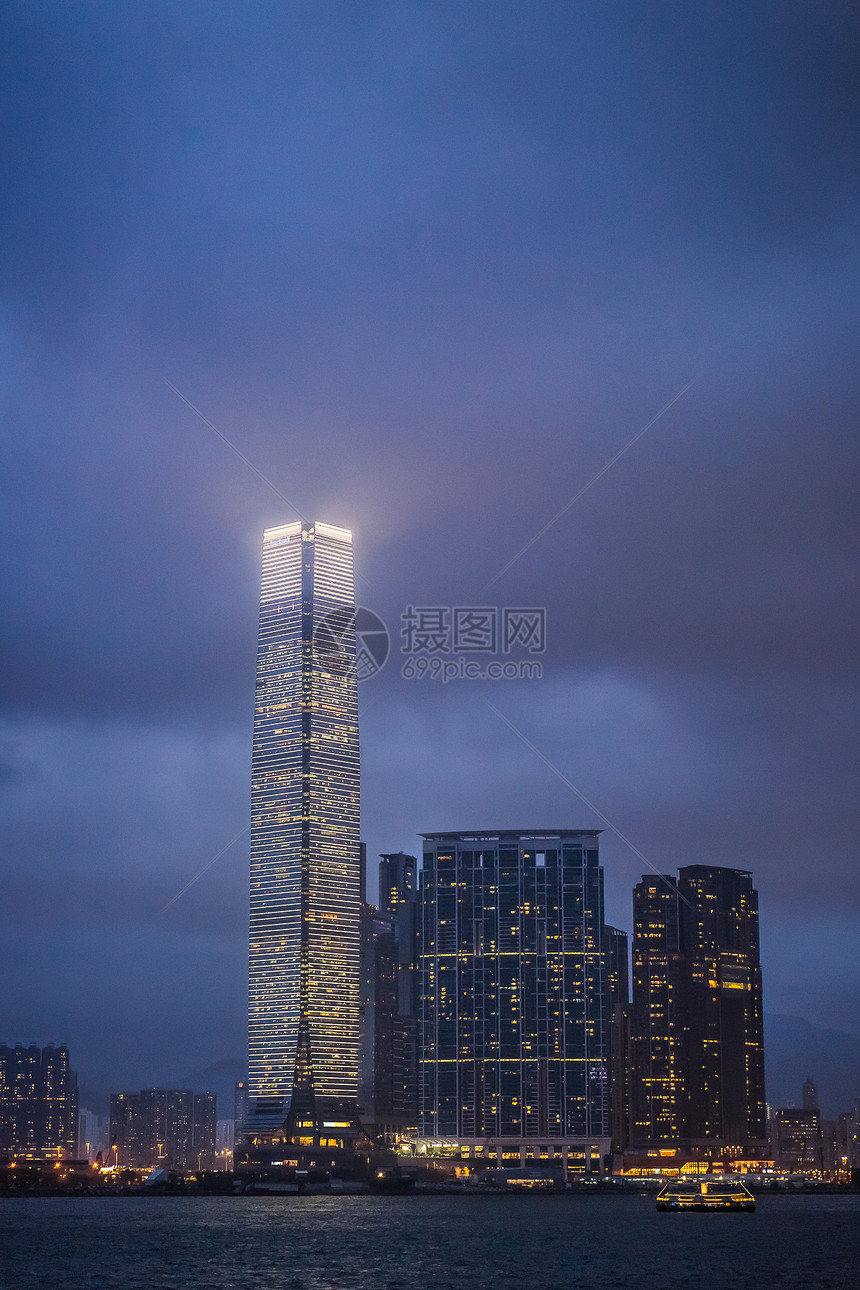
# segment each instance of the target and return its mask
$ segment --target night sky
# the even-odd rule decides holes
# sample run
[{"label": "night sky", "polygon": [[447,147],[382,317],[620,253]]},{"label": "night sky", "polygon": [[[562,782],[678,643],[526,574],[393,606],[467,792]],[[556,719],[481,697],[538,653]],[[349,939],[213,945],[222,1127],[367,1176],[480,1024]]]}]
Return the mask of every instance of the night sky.
[{"label": "night sky", "polygon": [[[602,826],[608,919],[630,930],[632,887],[642,873],[702,862],[752,869],[761,895],[765,1009],[858,1034],[857,551],[860,268],[857,4],[835,0],[549,0],[150,2],[7,0],[1,36],[5,207],[2,234],[2,631],[0,1041],[68,1042],[83,1085],[134,1088],[245,1053],[248,835],[243,833],[177,901],[172,898],[247,825],[261,530],[303,516],[353,528],[361,601],[389,623],[394,651],[383,672],[360,686],[364,835],[369,852],[418,849],[420,830]],[[542,681],[443,683],[401,679],[400,615],[407,605],[546,606],[548,643]],[[494,583],[492,578],[683,389],[670,408]]]}]

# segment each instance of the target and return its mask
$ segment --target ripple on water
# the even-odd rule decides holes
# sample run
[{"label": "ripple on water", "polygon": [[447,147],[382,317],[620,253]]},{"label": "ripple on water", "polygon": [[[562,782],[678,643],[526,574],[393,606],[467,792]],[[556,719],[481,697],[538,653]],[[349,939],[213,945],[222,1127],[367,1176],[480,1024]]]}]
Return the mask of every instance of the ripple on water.
[{"label": "ripple on water", "polygon": [[657,1290],[688,1282],[699,1290],[776,1286],[783,1290],[840,1290],[854,1283],[859,1197],[764,1196],[754,1215],[656,1214],[651,1197],[280,1197],[13,1199],[0,1202],[0,1287],[4,1290],[35,1287],[57,1290],[408,1290],[503,1290],[515,1286],[533,1290],[606,1290],[625,1286]]}]

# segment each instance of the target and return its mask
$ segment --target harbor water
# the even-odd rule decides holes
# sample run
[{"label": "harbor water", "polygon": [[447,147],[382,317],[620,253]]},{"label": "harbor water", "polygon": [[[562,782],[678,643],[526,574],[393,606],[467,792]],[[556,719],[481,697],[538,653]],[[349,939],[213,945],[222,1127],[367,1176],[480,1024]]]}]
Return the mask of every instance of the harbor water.
[{"label": "harbor water", "polygon": [[8,1198],[0,1201],[0,1285],[3,1290],[241,1290],[508,1290],[601,1290],[611,1287],[663,1290],[680,1286],[702,1289],[832,1290],[857,1284],[860,1195],[760,1195],[755,1214],[657,1213],[653,1193],[641,1196],[385,1196]]}]

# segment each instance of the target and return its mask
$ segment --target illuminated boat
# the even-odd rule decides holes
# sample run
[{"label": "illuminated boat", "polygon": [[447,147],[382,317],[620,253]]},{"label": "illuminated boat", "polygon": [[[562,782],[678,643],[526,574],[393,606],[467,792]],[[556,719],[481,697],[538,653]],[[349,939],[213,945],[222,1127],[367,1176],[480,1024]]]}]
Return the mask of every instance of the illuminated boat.
[{"label": "illuminated boat", "polygon": [[742,1182],[711,1180],[688,1183],[671,1182],[666,1184],[657,1195],[656,1206],[658,1211],[678,1211],[682,1210],[751,1212],[755,1210],[755,1198]]},{"label": "illuminated boat", "polygon": [[369,1184],[372,1190],[383,1193],[392,1194],[401,1194],[414,1190],[415,1180],[413,1176],[402,1174],[399,1168],[383,1166],[373,1171],[369,1179]]}]

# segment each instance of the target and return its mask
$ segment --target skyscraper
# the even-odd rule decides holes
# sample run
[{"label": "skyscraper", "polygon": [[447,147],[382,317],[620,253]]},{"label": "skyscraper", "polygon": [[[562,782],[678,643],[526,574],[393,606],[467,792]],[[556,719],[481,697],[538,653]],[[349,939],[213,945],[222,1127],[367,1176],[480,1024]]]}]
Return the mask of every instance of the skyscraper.
[{"label": "skyscraper", "polygon": [[631,1011],[629,1000],[628,939],[624,931],[607,925],[604,929],[603,940],[607,1002],[606,1012],[608,1032],[608,1080],[612,1145],[614,1151],[624,1150],[630,1140],[630,1065]]},{"label": "skyscraper", "polygon": [[144,1160],[150,1161],[148,1124],[144,1124],[142,1113],[140,1093],[122,1092],[110,1095],[109,1149],[106,1161],[109,1165],[136,1166]]},{"label": "skyscraper", "polygon": [[366,902],[361,909],[359,1097],[363,1126],[372,1127],[375,1134],[386,1131],[393,1119],[395,1067],[394,1057],[398,995],[398,950],[392,917]]},{"label": "skyscraper", "polygon": [[670,875],[644,876],[633,892],[633,993],[631,1097],[634,1141],[638,1143],[675,1142],[686,1136],[683,1100],[685,1060],[685,1035],[681,993],[680,905],[676,879]]},{"label": "skyscraper", "polygon": [[381,854],[379,868],[379,909],[394,915],[416,890],[417,858],[402,852]]},{"label": "skyscraper", "polygon": [[321,523],[295,522],[264,532],[252,774],[249,994],[249,1133],[278,1133],[289,1115],[299,1115],[306,1140],[318,1137],[322,1120],[343,1124],[353,1117],[357,1098],[360,863],[358,714],[355,657],[353,548],[350,531]]},{"label": "skyscraper", "polygon": [[420,891],[420,1108],[422,1137],[456,1139],[463,1149],[487,1151],[498,1160],[523,1159],[527,1153],[566,1161],[569,1169],[596,1173],[609,1146],[606,1007],[603,946],[603,880],[595,831],[536,830],[499,833],[426,833]]},{"label": "skyscraper", "polygon": [[418,980],[418,945],[419,898],[417,888],[418,861],[414,856],[399,852],[380,855],[379,874],[380,907],[392,916],[397,951],[397,1014],[394,1020],[394,1047],[393,1110],[399,1131],[418,1132]]},{"label": "skyscraper", "polygon": [[762,992],[757,896],[748,871],[694,864],[680,869],[678,880],[666,875],[645,875],[634,891],[633,990],[633,1066],[634,1139],[641,1143],[673,1142],[738,1147],[765,1141]]},{"label": "skyscraper", "polygon": [[249,1118],[248,1083],[246,1079],[235,1082],[234,1089],[234,1116],[233,1120],[234,1132],[234,1143],[238,1142]]}]

